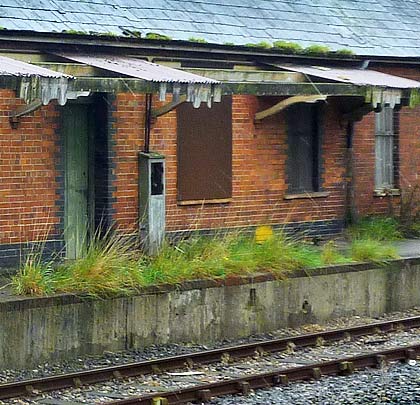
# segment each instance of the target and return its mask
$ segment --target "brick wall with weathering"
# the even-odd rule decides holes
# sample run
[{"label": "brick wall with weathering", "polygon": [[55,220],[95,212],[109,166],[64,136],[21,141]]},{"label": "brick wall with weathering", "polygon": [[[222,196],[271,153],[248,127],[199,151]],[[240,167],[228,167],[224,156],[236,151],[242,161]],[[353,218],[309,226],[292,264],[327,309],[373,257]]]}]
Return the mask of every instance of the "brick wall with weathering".
[{"label": "brick wall with weathering", "polygon": [[0,258],[2,266],[12,262],[19,256],[26,242],[39,241],[49,241],[59,239],[61,234],[62,209],[60,192],[59,159],[59,152],[60,146],[57,135],[57,123],[58,113],[54,105],[45,106],[33,113],[22,118],[17,129],[12,129],[9,122],[9,112],[25,103],[16,97],[14,91],[10,90],[0,89]]},{"label": "brick wall with weathering", "polygon": [[[339,126],[338,107],[332,100],[325,109],[325,126],[322,147],[322,190],[330,193],[328,197],[284,200],[287,190],[286,167],[287,142],[284,112],[254,124],[254,113],[271,105],[274,101],[250,96],[234,96],[232,112],[233,118],[233,190],[231,202],[226,203],[186,205],[177,205],[177,121],[175,110],[159,118],[153,124],[151,136],[151,149],[166,155],[167,231],[171,232],[175,231],[253,226],[263,224],[274,224],[319,221],[320,226],[325,226],[325,221],[342,221],[344,217],[345,193],[344,182],[345,130]],[[131,231],[136,229],[138,220],[138,172],[137,154],[143,148],[144,130],[144,95],[135,95],[126,93],[117,95],[112,108],[114,112],[113,135],[113,154],[115,158],[112,170],[114,181],[113,201],[114,219],[121,228]]]},{"label": "brick wall with weathering", "polygon": [[[354,147],[355,163],[354,167],[356,208],[360,215],[382,214],[387,215],[398,212],[402,196],[393,196],[383,197],[375,195],[375,120],[374,113],[370,113],[355,125]],[[420,185],[420,107],[413,108],[403,107],[394,116],[396,135],[398,146],[397,156],[395,156],[396,172],[396,188],[400,189],[403,196],[407,196],[413,188]],[[420,73],[419,69],[397,68],[373,68],[377,70],[415,80],[420,80]]]}]

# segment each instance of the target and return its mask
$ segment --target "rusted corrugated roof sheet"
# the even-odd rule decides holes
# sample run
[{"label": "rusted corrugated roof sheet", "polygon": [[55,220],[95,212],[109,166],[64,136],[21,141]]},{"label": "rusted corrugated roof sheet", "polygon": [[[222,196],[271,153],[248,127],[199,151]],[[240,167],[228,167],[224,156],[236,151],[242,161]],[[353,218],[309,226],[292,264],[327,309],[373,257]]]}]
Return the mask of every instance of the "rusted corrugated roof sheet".
[{"label": "rusted corrugated roof sheet", "polygon": [[68,59],[106,70],[119,73],[127,76],[160,83],[175,83],[208,84],[216,84],[221,83],[218,81],[191,73],[182,71],[165,66],[134,58],[110,55],[92,55],[66,54],[59,55]]},{"label": "rusted corrugated roof sheet", "polygon": [[0,56],[0,76],[5,76],[28,77],[35,76],[47,78],[73,78],[70,76],[44,68],[9,58],[8,57]]},{"label": "rusted corrugated roof sheet", "polygon": [[371,70],[340,68],[336,68],[321,66],[309,66],[284,64],[282,65],[274,65],[277,67],[288,70],[337,82],[348,83],[363,86],[374,86],[400,89],[419,88],[420,86],[420,82],[404,78],[397,76]]}]

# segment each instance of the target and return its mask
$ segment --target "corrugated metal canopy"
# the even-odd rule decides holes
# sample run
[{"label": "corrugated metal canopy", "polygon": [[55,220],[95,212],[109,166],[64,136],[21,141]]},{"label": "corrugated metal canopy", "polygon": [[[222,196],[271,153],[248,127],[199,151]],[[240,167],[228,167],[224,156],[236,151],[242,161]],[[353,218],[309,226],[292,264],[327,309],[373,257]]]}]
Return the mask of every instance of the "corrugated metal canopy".
[{"label": "corrugated metal canopy", "polygon": [[275,66],[287,70],[338,82],[347,83],[363,86],[374,86],[401,89],[420,88],[420,82],[380,72],[370,70],[328,67],[322,66],[308,66],[287,64],[275,65]]},{"label": "corrugated metal canopy", "polygon": [[72,76],[67,75],[44,68],[9,58],[8,57],[0,56],[0,76],[32,77],[34,76],[46,78],[72,78]]},{"label": "corrugated metal canopy", "polygon": [[219,84],[219,81],[168,67],[135,58],[111,55],[88,55],[70,54],[67,53],[59,55],[68,59],[106,70],[119,73],[127,76],[154,82],[163,83],[177,83],[200,84]]}]

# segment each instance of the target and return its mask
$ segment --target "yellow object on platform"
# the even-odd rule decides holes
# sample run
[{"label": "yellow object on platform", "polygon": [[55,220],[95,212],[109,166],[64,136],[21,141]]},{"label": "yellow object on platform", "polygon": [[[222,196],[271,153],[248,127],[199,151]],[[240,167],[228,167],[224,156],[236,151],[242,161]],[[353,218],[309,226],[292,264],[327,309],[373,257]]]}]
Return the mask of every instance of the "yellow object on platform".
[{"label": "yellow object on platform", "polygon": [[258,226],[255,232],[255,239],[256,243],[262,243],[272,238],[273,236],[273,230],[271,226]]}]

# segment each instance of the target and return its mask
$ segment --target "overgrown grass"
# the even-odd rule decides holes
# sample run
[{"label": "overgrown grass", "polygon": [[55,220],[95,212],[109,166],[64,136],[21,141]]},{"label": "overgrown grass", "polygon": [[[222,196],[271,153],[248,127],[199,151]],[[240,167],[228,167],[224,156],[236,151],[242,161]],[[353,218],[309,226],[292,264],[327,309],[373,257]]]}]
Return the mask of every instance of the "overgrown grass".
[{"label": "overgrown grass", "polygon": [[395,218],[389,217],[365,217],[355,224],[349,227],[347,231],[351,241],[350,254],[351,258],[355,261],[385,262],[389,260],[398,258],[397,250],[390,242],[402,239],[403,235],[400,229],[400,224]]},{"label": "overgrown grass", "polygon": [[29,256],[19,273],[13,278],[12,283],[15,292],[24,295],[42,295],[54,293],[79,293],[95,296],[128,295],[145,286],[167,283],[175,284],[194,279],[222,279],[233,276],[263,272],[272,272],[278,279],[286,278],[292,271],[355,261],[369,261],[376,262],[385,261],[397,257],[395,250],[372,238],[366,239],[365,235],[381,235],[381,232],[359,231],[347,255],[338,251],[333,242],[329,242],[321,248],[290,238],[280,232],[262,243],[257,243],[254,238],[238,233],[208,237],[193,236],[173,244],[166,243],[158,255],[151,257],[139,253],[136,243],[117,233],[110,233],[102,237],[94,237],[88,245],[83,258],[58,264],[54,269],[52,262],[43,263],[40,254],[33,254]]},{"label": "overgrown grass", "polygon": [[37,252],[38,253],[31,252],[26,259],[24,264],[17,274],[12,279],[12,284],[14,292],[19,295],[45,295],[54,291],[52,276],[53,272],[51,263],[42,262],[41,253]]},{"label": "overgrown grass", "polygon": [[367,217],[362,219],[356,224],[349,227],[348,230],[351,239],[356,240],[362,239],[382,241],[394,241],[404,238],[400,230],[398,221],[396,219],[389,217]]},{"label": "overgrown grass", "polygon": [[392,259],[396,259],[399,257],[395,248],[392,246],[382,241],[370,239],[360,239],[352,242],[351,247],[351,256],[354,261],[366,261],[378,263],[383,263],[387,261]]},{"label": "overgrown grass", "polygon": [[351,260],[343,254],[339,252],[335,245],[333,241],[329,241],[323,247],[322,246],[320,260],[321,258],[321,263],[325,265],[330,265],[343,263],[347,263]]},{"label": "overgrown grass", "polygon": [[187,280],[208,278],[218,279],[263,271],[270,271],[279,278],[285,278],[292,270],[310,268],[342,261],[342,255],[322,252],[314,247],[288,238],[281,233],[260,244],[256,243],[252,237],[236,234],[222,235],[211,237],[194,236],[174,244],[167,243],[156,257],[150,257],[136,253],[138,250],[134,243],[117,234],[109,234],[103,239],[96,237],[89,243],[83,258],[65,262],[53,268],[51,263],[42,263],[40,255],[31,255],[24,264],[21,270],[12,280],[14,291],[19,294],[42,295],[53,293],[82,293],[94,296],[108,296],[116,294],[127,295],[141,287],[165,283],[180,283]]}]

